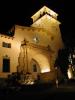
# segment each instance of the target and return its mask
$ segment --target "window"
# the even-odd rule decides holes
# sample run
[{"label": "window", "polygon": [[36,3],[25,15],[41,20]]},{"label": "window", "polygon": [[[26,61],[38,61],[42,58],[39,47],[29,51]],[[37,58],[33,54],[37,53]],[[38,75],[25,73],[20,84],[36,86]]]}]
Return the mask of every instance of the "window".
[{"label": "window", "polygon": [[7,48],[11,48],[11,43],[8,43],[4,42],[3,41],[2,46]]},{"label": "window", "polygon": [[37,67],[35,63],[33,66],[33,72],[37,72]]},{"label": "window", "polygon": [[8,58],[3,58],[3,72],[10,72],[10,59]]},{"label": "window", "polygon": [[11,48],[11,44],[9,42],[8,44],[8,48]]}]

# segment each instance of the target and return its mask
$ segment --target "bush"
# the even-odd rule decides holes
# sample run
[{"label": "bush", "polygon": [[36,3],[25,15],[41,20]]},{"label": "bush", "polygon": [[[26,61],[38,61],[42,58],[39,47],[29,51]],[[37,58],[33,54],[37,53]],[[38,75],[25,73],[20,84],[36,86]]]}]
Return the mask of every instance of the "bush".
[{"label": "bush", "polygon": [[0,78],[0,88],[5,88],[7,86],[7,82],[5,78]]}]

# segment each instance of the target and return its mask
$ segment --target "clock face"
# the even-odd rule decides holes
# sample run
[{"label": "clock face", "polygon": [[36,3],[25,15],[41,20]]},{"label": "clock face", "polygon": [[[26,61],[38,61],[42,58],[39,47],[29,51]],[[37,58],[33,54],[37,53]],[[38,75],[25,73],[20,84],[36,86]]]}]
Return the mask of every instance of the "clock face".
[{"label": "clock face", "polygon": [[39,38],[35,36],[33,39],[34,42],[37,43],[39,42]]}]

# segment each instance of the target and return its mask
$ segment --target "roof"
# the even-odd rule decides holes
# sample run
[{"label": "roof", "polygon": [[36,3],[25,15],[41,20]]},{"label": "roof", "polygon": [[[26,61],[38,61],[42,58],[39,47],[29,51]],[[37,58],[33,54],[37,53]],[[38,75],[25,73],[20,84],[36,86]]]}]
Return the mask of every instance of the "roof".
[{"label": "roof", "polygon": [[43,14],[44,13],[49,14],[51,16],[56,19],[57,19],[58,14],[52,10],[45,6],[44,5],[41,9],[32,16],[31,17],[33,20],[33,22],[39,18],[41,14],[42,16]]}]

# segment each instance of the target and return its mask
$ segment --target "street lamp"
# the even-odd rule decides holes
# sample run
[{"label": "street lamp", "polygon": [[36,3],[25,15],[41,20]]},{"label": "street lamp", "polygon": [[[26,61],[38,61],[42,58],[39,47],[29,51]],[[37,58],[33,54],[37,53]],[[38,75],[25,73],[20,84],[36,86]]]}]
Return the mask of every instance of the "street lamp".
[{"label": "street lamp", "polygon": [[58,89],[58,81],[59,83],[58,78],[58,69],[59,68],[55,67],[56,73],[56,86]]}]

